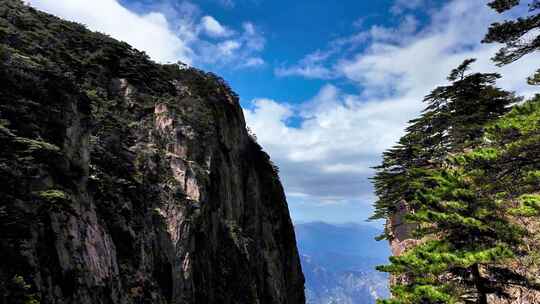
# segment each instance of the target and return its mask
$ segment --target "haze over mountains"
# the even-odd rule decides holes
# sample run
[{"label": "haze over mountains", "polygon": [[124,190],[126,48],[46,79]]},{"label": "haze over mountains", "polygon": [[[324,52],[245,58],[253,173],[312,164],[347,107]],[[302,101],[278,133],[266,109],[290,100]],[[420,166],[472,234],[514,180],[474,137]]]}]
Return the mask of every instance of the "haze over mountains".
[{"label": "haze over mountains", "polygon": [[377,298],[388,296],[387,277],[374,269],[375,265],[385,264],[390,253],[386,242],[378,242],[373,239],[381,233],[380,229],[375,228],[368,225],[352,223],[348,224],[331,224],[322,222],[298,223],[295,228],[302,265],[306,280],[306,290],[307,304],[365,304],[374,303]]}]

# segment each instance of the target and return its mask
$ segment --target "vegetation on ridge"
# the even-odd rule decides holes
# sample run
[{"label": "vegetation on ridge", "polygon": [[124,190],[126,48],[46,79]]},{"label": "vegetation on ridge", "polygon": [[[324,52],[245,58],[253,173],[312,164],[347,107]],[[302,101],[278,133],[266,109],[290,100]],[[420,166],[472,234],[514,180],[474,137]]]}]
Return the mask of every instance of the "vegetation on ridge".
[{"label": "vegetation on ridge", "polygon": [[[513,298],[509,291],[513,288],[540,291],[540,283],[535,276],[540,270],[540,239],[539,230],[540,208],[540,94],[525,101],[511,93],[497,88],[495,84],[498,74],[468,74],[467,69],[475,60],[467,60],[447,77],[451,84],[434,90],[425,100],[429,104],[419,118],[411,121],[406,133],[395,147],[384,153],[383,162],[377,169],[374,183],[378,197],[374,219],[390,219],[399,215],[398,205],[405,203],[409,209],[405,217],[407,223],[415,227],[414,235],[408,236],[418,240],[417,244],[409,248],[401,255],[391,257],[389,264],[377,268],[393,275],[392,299],[379,301],[387,304],[440,303],[488,303],[489,297]],[[540,26],[540,1],[534,0],[529,2],[530,15],[516,20],[493,24],[483,42],[497,42],[506,44],[493,59],[500,65],[508,64],[540,49],[540,36],[530,37]],[[520,5],[520,0],[495,0],[488,4],[500,13]],[[539,72],[528,80],[530,84],[538,84]],[[383,238],[393,239],[391,224]]]},{"label": "vegetation on ridge", "polygon": [[[217,299],[225,303],[273,301],[274,297],[299,302],[304,298],[303,281],[283,190],[277,176],[277,169],[255,141],[248,137],[237,96],[221,78],[181,64],[156,64],[145,54],[120,41],[34,9],[19,0],[0,0],[0,261],[0,303],[28,304],[61,302],[66,303],[207,303]],[[274,282],[262,284],[263,264],[275,266],[280,275]],[[189,190],[198,191],[200,201],[189,196]],[[181,268],[177,263],[185,258],[190,269]],[[182,240],[171,234],[172,229],[178,230]],[[177,218],[177,223],[166,222],[166,217]],[[245,199],[250,208],[241,207]]]}]

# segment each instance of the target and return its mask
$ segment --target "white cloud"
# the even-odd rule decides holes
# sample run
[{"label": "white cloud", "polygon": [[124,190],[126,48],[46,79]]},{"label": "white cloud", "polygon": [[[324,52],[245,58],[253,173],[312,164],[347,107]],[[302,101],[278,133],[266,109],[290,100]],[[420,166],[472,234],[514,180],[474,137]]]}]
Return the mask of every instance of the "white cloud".
[{"label": "white cloud", "polygon": [[275,75],[279,77],[294,76],[301,76],[306,78],[325,79],[330,79],[335,77],[335,73],[332,68],[325,66],[325,60],[326,60],[335,53],[333,49],[325,52],[319,50],[315,52],[310,54],[309,54],[302,59],[299,63],[290,67],[279,67],[274,70]]},{"label": "white cloud", "polygon": [[[330,42],[328,50],[318,51],[308,56],[291,70],[275,71],[284,75],[288,73],[310,77],[314,75],[327,80],[329,72],[357,85],[360,91],[355,94],[347,94],[334,85],[328,84],[322,87],[317,96],[299,106],[293,106],[270,100],[255,100],[251,108],[245,110],[246,119],[250,127],[257,135],[259,141],[281,168],[281,173],[287,193],[302,193],[301,200],[315,204],[340,201],[350,202],[364,199],[364,204],[369,204],[373,201],[372,189],[368,179],[372,173],[370,167],[378,163],[381,152],[393,145],[402,134],[407,121],[417,116],[424,106],[422,102],[424,96],[437,86],[445,83],[448,73],[465,59],[473,57],[480,59],[474,66],[474,71],[499,72],[506,76],[498,83],[503,87],[524,94],[531,95],[534,89],[526,84],[525,80],[540,64],[539,56],[529,56],[518,62],[499,69],[489,60],[499,47],[495,45],[484,45],[480,42],[490,23],[500,17],[491,12],[481,1],[455,0],[431,15],[431,21],[420,28],[415,20],[405,16],[403,20],[409,27],[369,29],[368,34],[359,33],[354,37],[369,37],[369,45],[350,56],[340,50],[350,47],[351,38],[342,38],[343,43]],[[314,72],[313,66],[319,68],[321,72]]]},{"label": "white cloud", "polygon": [[241,43],[237,41],[233,40],[229,40],[219,43],[217,47],[220,53],[225,56],[232,56],[235,52],[237,50],[241,47]]},{"label": "white cloud", "polygon": [[[254,100],[252,110],[245,110],[246,119],[251,129],[255,131],[259,141],[281,168],[281,175],[288,193],[303,193],[308,196],[305,200],[315,203],[355,200],[371,192],[371,187],[367,179],[371,172],[370,166],[375,165],[380,153],[401,135],[401,129],[408,113],[416,111],[408,106],[413,102],[401,103],[402,100],[389,100],[373,102],[361,102],[358,97],[344,94],[331,84],[321,89],[318,95],[300,109],[268,99]],[[302,118],[303,122],[296,128],[289,126],[288,120]],[[387,111],[390,106],[395,111]]]},{"label": "white cloud", "polygon": [[534,71],[536,66],[540,66],[540,58],[531,56],[521,61],[503,68],[498,68],[489,60],[500,46],[479,44],[492,20],[498,17],[487,8],[484,3],[461,0],[456,0],[445,6],[442,11],[432,16],[432,23],[422,31],[409,37],[405,36],[401,33],[395,33],[399,38],[400,43],[393,43],[391,38],[381,41],[375,40],[366,51],[349,59],[344,59],[337,65],[337,70],[349,79],[358,83],[365,88],[365,94],[385,95],[389,94],[408,95],[420,97],[427,93],[436,86],[442,84],[450,70],[455,67],[466,58],[478,58],[478,62],[474,66],[474,70],[486,72],[499,72],[506,76],[500,83],[503,87],[522,92],[529,91],[533,88],[527,86],[524,79]]},{"label": "white cloud", "polygon": [[284,67],[276,68],[275,71],[276,76],[282,77],[289,76],[301,76],[306,78],[323,79],[331,79],[334,72],[330,69],[322,65],[318,64],[302,64],[304,65],[289,67]]},{"label": "white cloud", "polygon": [[419,21],[412,15],[407,15],[402,18],[399,26],[396,28],[390,28],[382,26],[373,26],[369,31],[369,37],[374,41],[381,41],[397,43],[405,43],[410,36],[416,32],[418,25]]},{"label": "white cloud", "polygon": [[219,23],[216,19],[211,16],[204,16],[201,20],[201,26],[204,32],[208,35],[212,37],[228,37],[230,36],[234,33],[227,28]]},{"label": "white cloud", "polygon": [[252,22],[244,22],[242,25],[242,31],[227,39],[214,43],[207,43],[209,42],[200,43],[197,49],[200,61],[207,64],[218,65],[222,65],[226,64],[236,68],[250,68],[263,65],[264,61],[258,54],[264,50],[266,41],[263,35]]},{"label": "white cloud", "polygon": [[254,35],[256,34],[256,30],[254,24],[250,22],[246,22],[242,25],[247,35]]},{"label": "white cloud", "polygon": [[252,58],[247,58],[245,62],[241,63],[241,67],[257,67],[261,66],[265,64],[265,62],[262,58],[256,57],[250,57]]},{"label": "white cloud", "polygon": [[263,35],[257,29],[255,25],[251,22],[243,22],[242,26],[244,30],[241,40],[243,41],[247,48],[256,51],[261,51],[264,49],[266,41]]},{"label": "white cloud", "polygon": [[122,40],[132,45],[136,48],[147,52],[149,56],[160,62],[174,62],[178,60],[190,63],[192,56],[192,50],[170,27],[167,20],[163,14],[156,12],[152,12],[141,15],[132,12],[121,5],[115,0],[32,0],[31,4],[35,7],[66,19],[82,23],[93,30],[106,33],[117,39]]},{"label": "white cloud", "polygon": [[[253,23],[245,22],[238,32],[222,24],[210,15],[201,16],[200,8],[188,0],[182,0],[172,6],[169,2],[141,7],[145,13],[141,14],[132,11],[123,6],[116,0],[32,0],[31,5],[37,8],[66,19],[84,24],[90,29],[108,34],[115,38],[126,42],[138,49],[146,52],[153,59],[161,63],[181,61],[198,66],[207,64],[218,65],[230,65],[234,67],[251,67],[264,63],[258,54],[264,49],[265,39]],[[223,2],[233,4],[232,0]],[[204,36],[210,37],[210,40],[205,40]]]},{"label": "white cloud", "polygon": [[315,79],[331,79],[343,76],[342,71],[335,65],[329,65],[328,61],[337,58],[342,58],[347,55],[356,51],[359,47],[363,47],[369,43],[380,42],[400,44],[405,44],[408,40],[413,38],[413,35],[417,30],[419,22],[413,15],[406,15],[401,17],[399,26],[394,28],[377,25],[372,26],[368,31],[361,31],[350,36],[338,38],[330,42],[327,50],[318,50],[306,56],[296,64],[289,66],[283,66],[279,67],[274,70],[275,75],[279,77],[298,76]]}]

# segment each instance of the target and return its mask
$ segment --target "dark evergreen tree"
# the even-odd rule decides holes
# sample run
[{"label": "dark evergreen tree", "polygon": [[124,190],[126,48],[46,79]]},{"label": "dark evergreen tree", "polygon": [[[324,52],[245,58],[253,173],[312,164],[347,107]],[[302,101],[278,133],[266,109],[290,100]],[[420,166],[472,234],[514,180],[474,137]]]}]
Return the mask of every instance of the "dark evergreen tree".
[{"label": "dark evergreen tree", "polygon": [[[540,29],[540,0],[531,0],[527,1],[513,0],[494,0],[489,3],[489,6],[498,12],[502,13],[512,9],[524,2],[528,2],[529,13],[527,16],[520,17],[515,20],[509,20],[502,22],[493,23],[483,41],[485,43],[491,43],[495,42],[505,44],[493,59],[500,65],[508,64],[517,60],[528,54],[540,50],[540,35],[538,35],[538,29]],[[528,80],[532,84],[538,84],[540,76],[540,70]]]},{"label": "dark evergreen tree", "polygon": [[397,145],[383,154],[383,163],[377,167],[377,173],[374,178],[375,191],[379,198],[375,205],[376,209],[372,219],[387,218],[396,211],[397,203],[402,200],[413,202],[416,191],[424,186],[420,181],[425,169],[438,167],[449,153],[454,153],[472,146],[481,139],[485,123],[489,122],[507,112],[507,105],[520,101],[511,93],[494,87],[495,82],[500,76],[496,74],[488,74],[478,73],[466,74],[474,59],[469,59],[452,71],[449,77],[450,85],[438,87],[424,99],[427,105],[420,118],[411,121],[405,136],[401,138]]},{"label": "dark evergreen tree", "polygon": [[[516,61],[525,55],[540,49],[540,37],[536,31],[540,26],[540,15],[538,12],[540,9],[540,0],[531,0],[528,5],[530,14],[526,16],[517,18],[516,20],[509,20],[502,22],[493,23],[490,28],[483,42],[487,43],[498,42],[506,45],[498,52],[494,60],[502,65]],[[515,0],[493,0],[488,5],[501,14],[519,5],[523,1]]]},{"label": "dark evergreen tree", "polygon": [[[397,304],[430,303],[488,303],[489,294],[509,298],[509,287],[540,290],[540,282],[531,274],[540,273],[540,239],[537,230],[540,213],[540,95],[521,105],[519,98],[494,86],[499,74],[466,74],[472,60],[467,60],[450,74],[451,85],[435,89],[426,99],[428,106],[419,119],[414,120],[397,146],[384,153],[382,165],[378,167],[374,182],[379,199],[376,203],[376,212],[373,218],[388,218],[395,213],[397,202],[405,200],[412,209],[406,219],[416,227],[415,236],[420,243],[399,256],[390,257],[391,264],[377,268],[399,278],[392,287],[393,299],[379,302]],[[497,42],[505,45],[493,59],[500,65],[508,64],[540,49],[540,37],[537,33],[540,26],[540,0],[529,0],[529,15],[514,20],[492,24],[483,42]],[[492,0],[488,5],[500,13],[513,9],[524,2],[519,0]],[[530,84],[540,84],[540,70],[528,80]],[[509,105],[514,105],[508,114]]]},{"label": "dark evergreen tree", "polygon": [[398,276],[403,276],[407,279],[392,287],[394,298],[382,303],[487,303],[488,295],[495,294],[501,297],[507,297],[508,286],[540,290],[540,284],[526,274],[538,271],[540,241],[537,234],[527,228],[540,216],[540,95],[522,105],[514,107],[510,113],[487,125],[486,141],[474,149],[450,156],[441,168],[431,169],[422,182],[426,187],[416,192],[415,212],[408,219],[418,225],[417,237],[423,239],[422,244],[407,251],[399,257],[392,257],[390,265],[379,267],[379,270]]}]

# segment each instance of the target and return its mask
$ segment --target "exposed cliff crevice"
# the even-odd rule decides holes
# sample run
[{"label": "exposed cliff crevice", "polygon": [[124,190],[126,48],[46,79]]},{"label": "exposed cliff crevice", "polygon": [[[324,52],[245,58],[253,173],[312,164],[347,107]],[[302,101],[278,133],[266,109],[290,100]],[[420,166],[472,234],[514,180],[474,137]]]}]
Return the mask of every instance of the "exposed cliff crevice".
[{"label": "exposed cliff crevice", "polygon": [[172,65],[158,65],[125,44],[25,6],[18,1],[2,1],[0,8],[0,169],[0,235],[0,303],[158,303],[304,303],[303,279],[293,230],[283,190],[274,167],[259,145],[248,135],[238,99],[219,78],[196,70]]}]

